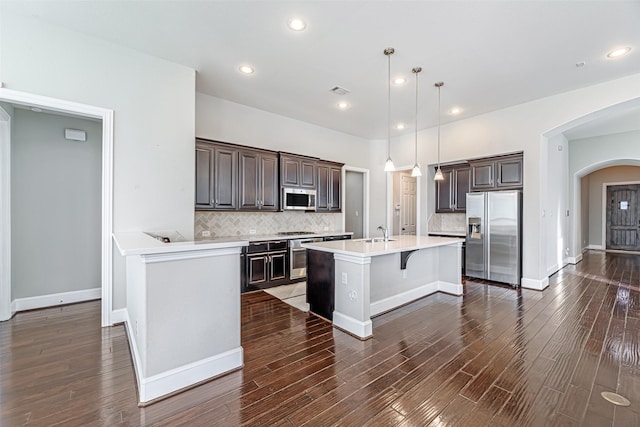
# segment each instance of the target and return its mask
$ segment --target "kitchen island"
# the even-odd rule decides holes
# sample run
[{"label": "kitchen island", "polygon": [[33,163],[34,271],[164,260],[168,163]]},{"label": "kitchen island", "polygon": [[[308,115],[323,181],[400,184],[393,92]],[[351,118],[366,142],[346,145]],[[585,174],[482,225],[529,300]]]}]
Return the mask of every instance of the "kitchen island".
[{"label": "kitchen island", "polygon": [[125,322],[138,385],[139,403],[143,405],[204,381],[243,367],[243,352],[240,339],[240,249],[249,242],[232,238],[212,241],[176,241],[171,237],[171,243],[164,243],[143,232],[114,233],[114,239],[120,252],[126,259],[127,300]]},{"label": "kitchen island", "polygon": [[361,339],[372,337],[372,326],[371,317],[378,315],[425,296],[439,291],[455,295],[462,295],[463,291],[461,280],[461,246],[464,240],[459,238],[416,236],[393,236],[387,241],[376,239],[364,239],[304,244],[308,251],[307,298],[313,312],[332,321],[335,326]]}]

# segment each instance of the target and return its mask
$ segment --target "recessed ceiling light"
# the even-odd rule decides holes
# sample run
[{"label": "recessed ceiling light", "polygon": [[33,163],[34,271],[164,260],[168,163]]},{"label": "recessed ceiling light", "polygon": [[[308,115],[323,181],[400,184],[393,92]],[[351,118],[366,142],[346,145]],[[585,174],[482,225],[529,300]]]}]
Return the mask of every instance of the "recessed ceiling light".
[{"label": "recessed ceiling light", "polygon": [[254,68],[248,65],[242,65],[239,67],[239,71],[244,74],[253,74],[255,70],[254,69]]},{"label": "recessed ceiling light", "polygon": [[31,107],[31,111],[39,113],[40,112],[42,112],[42,109],[37,107]]},{"label": "recessed ceiling light", "polygon": [[398,123],[395,127],[396,129],[401,130],[405,128],[405,124],[403,123]]},{"label": "recessed ceiling light", "polygon": [[349,103],[345,102],[341,102],[337,104],[337,107],[342,110],[345,110],[349,108],[350,107]]},{"label": "recessed ceiling light", "polygon": [[288,25],[291,30],[296,31],[301,31],[305,29],[306,27],[306,23],[302,20],[298,18],[292,18],[288,21]]},{"label": "recessed ceiling light", "polygon": [[610,51],[607,55],[608,58],[617,58],[623,56],[627,54],[631,51],[631,47],[622,47],[624,48],[620,48]]},{"label": "recessed ceiling light", "polygon": [[392,80],[393,84],[397,85],[401,85],[405,83],[406,83],[406,79],[403,77],[398,77]]},{"label": "recessed ceiling light", "polygon": [[449,111],[450,113],[455,115],[461,113],[463,110],[459,107],[454,107]]}]

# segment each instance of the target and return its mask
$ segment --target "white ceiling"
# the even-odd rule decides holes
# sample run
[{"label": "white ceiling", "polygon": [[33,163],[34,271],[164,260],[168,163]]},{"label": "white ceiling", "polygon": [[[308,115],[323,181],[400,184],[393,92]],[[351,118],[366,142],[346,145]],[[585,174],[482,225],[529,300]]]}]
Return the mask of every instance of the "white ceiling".
[{"label": "white ceiling", "polygon": [[[419,128],[432,127],[437,121],[436,81],[445,81],[442,91],[442,111],[458,105],[465,111],[457,117],[442,113],[444,123],[640,72],[640,1],[253,1],[98,1],[3,2],[3,7],[197,69],[197,91],[368,139],[384,139],[387,133],[387,59],[382,51],[388,46],[397,49],[391,60],[392,75],[409,78],[409,84],[392,88],[392,121],[407,123],[404,133],[414,130],[415,84],[410,68],[421,65],[423,71],[419,76]],[[286,24],[293,15],[307,21],[307,29],[297,34],[289,30]],[[607,59],[606,52],[621,45],[634,48],[626,57],[615,60]],[[245,62],[256,68],[255,75],[243,76],[236,69]],[[328,91],[337,84],[352,91],[341,97]],[[345,99],[352,107],[340,112],[335,105]],[[587,64],[581,68],[574,65],[582,60]]]},{"label": "white ceiling", "polygon": [[595,119],[589,122],[564,132],[563,133],[568,140],[573,140],[599,136],[617,133],[627,132],[640,130],[640,106],[623,112],[618,113]]}]

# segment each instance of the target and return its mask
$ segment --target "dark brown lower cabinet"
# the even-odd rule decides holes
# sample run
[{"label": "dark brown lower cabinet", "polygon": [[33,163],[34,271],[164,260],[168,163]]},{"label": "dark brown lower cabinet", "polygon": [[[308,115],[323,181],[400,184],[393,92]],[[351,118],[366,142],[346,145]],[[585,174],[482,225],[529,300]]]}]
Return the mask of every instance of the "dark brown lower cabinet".
[{"label": "dark brown lower cabinet", "polygon": [[333,253],[307,249],[307,302],[310,306],[310,311],[328,320],[332,320],[334,308],[334,299],[335,281],[334,277],[335,271],[335,267]]},{"label": "dark brown lower cabinet", "polygon": [[288,280],[287,269],[288,263],[287,240],[282,241],[264,242],[252,242],[243,250],[241,266],[242,286],[241,291],[245,292],[264,289],[282,284]]}]

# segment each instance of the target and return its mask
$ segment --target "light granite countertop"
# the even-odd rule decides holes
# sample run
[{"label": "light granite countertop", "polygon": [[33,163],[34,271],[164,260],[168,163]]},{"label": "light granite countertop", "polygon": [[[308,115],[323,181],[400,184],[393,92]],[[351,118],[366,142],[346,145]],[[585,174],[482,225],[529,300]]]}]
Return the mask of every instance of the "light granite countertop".
[{"label": "light granite countertop", "polygon": [[371,239],[342,240],[327,242],[309,243],[303,244],[304,248],[315,250],[359,257],[363,258],[407,251],[424,249],[450,245],[460,245],[464,240],[460,238],[397,235],[399,236],[391,236],[389,241],[377,241],[371,242]]}]

